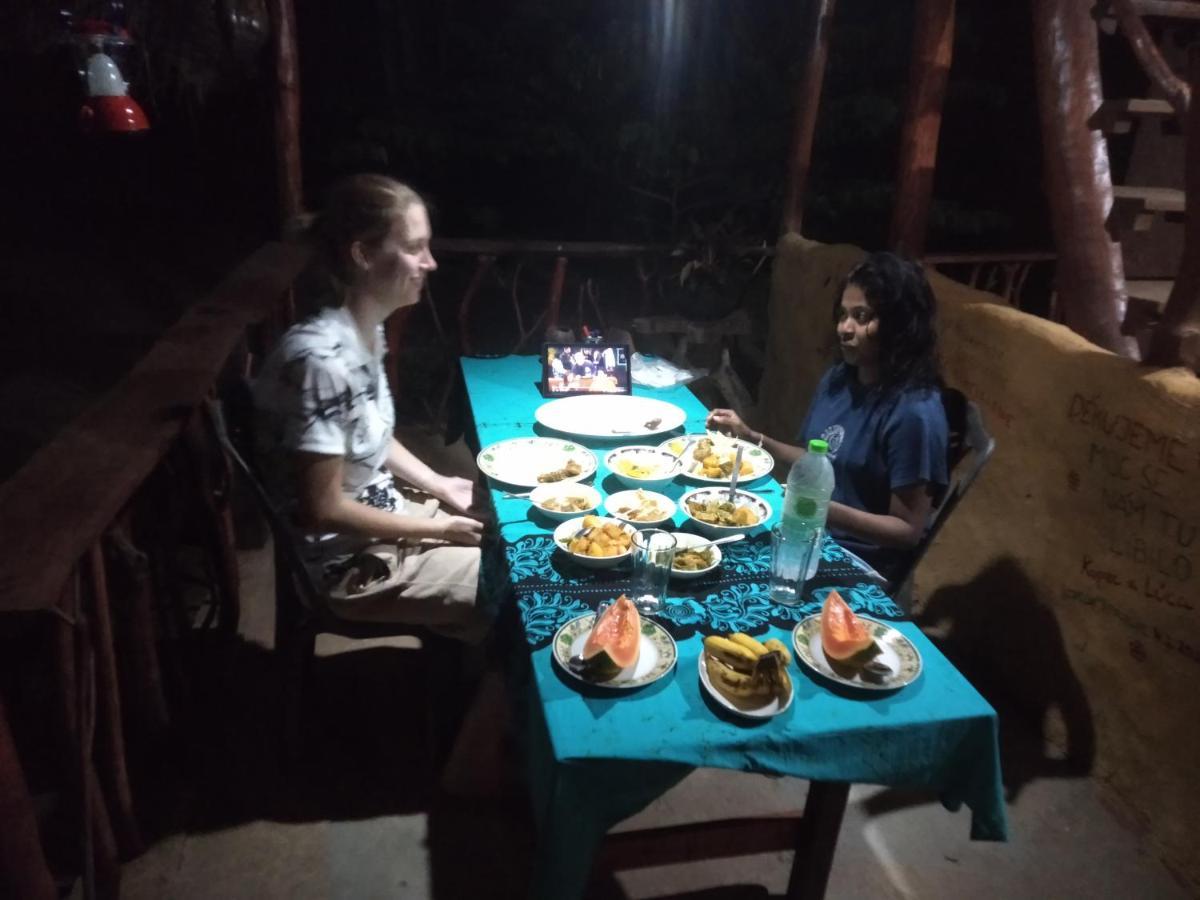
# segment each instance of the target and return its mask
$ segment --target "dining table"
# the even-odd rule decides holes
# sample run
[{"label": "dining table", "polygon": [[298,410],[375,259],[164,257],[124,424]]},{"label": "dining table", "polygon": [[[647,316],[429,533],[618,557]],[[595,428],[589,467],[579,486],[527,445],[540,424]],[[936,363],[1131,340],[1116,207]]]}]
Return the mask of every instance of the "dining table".
[{"label": "dining table", "polygon": [[[891,786],[934,792],[948,809],[969,808],[973,840],[1006,840],[1007,832],[995,711],[892,600],[880,576],[826,534],[820,545],[820,563],[793,606],[774,602],[770,595],[771,544],[768,531],[779,519],[784,490],[770,473],[741,486],[768,501],[773,512],[740,542],[727,545],[717,572],[697,580],[671,580],[662,609],[652,617],[674,638],[678,659],[669,674],[636,690],[620,691],[584,684],[554,660],[552,642],[560,627],[622,594],[632,578],[627,568],[584,569],[553,543],[554,525],[512,486],[487,479],[502,550],[506,634],[499,637],[520,664],[514,700],[537,831],[530,896],[561,899],[583,896],[597,851],[612,826],[640,811],[698,767],[706,767],[804,779],[810,782],[804,828],[799,832],[788,897],[823,895],[851,783]],[[791,648],[795,626],[818,612],[833,589],[858,613],[894,627],[918,650],[920,676],[897,691],[863,691],[839,685],[793,662],[790,669],[794,700],[784,712],[764,721],[731,714],[710,697],[697,674],[705,636],[742,632],[763,640],[775,637]],[[540,362],[536,356],[461,359],[461,367],[473,425],[468,438],[477,453],[503,440],[533,436],[566,437],[593,451],[599,464],[591,482],[604,496],[626,488],[603,462],[608,449],[630,443],[656,445],[673,435],[705,432],[707,409],[686,385],[652,389],[634,385],[632,395],[670,402],[686,412],[686,423],[672,433],[638,441],[619,434],[590,438],[554,433],[538,423]],[[696,485],[680,477],[660,491],[673,499]],[[687,531],[687,518],[677,511],[673,528]]]}]

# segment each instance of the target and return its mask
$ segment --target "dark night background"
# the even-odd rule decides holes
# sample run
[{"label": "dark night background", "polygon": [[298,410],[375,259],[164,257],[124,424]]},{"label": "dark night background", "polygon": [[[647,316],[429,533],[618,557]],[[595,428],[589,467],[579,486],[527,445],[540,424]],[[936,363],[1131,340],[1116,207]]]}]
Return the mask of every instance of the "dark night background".
[{"label": "dark night background", "polygon": [[[778,232],[803,35],[804,3],[797,0],[654,2],[639,0],[484,3],[479,0],[297,0],[306,199],[313,207],[332,177],[371,168],[408,180],[429,197],[438,236],[665,243],[681,249],[677,264],[708,247],[772,243]],[[85,139],[75,125],[80,94],[54,6],[25,2],[14,18],[0,70],[10,87],[0,156],[5,208],[0,284],[7,321],[0,384],[0,474],[9,472],[59,426],[122,375],[163,329],[255,247],[277,235],[268,24],[262,0],[218,0],[209,4],[128,2],[125,18],[146,53],[127,76],[153,123],[150,133],[123,139]],[[954,58],[942,129],[928,250],[1052,250],[1044,204],[1027,3],[960,0]],[[911,4],[885,0],[843,0],[838,4],[806,206],[806,236],[881,248],[889,219],[911,38]],[[719,289],[704,296],[664,293],[662,309],[717,316],[740,304],[763,307],[767,272],[750,279],[751,261],[724,260]],[[1134,69],[1117,38],[1102,39],[1105,63],[1110,95],[1137,96]],[[470,268],[445,256],[433,286],[447,324]],[[619,279],[601,297],[611,320],[622,320],[630,293]],[[584,277],[603,277],[573,265],[568,299]],[[679,280],[669,264],[655,274],[667,286]],[[69,6],[77,15],[105,8],[83,3]]]}]

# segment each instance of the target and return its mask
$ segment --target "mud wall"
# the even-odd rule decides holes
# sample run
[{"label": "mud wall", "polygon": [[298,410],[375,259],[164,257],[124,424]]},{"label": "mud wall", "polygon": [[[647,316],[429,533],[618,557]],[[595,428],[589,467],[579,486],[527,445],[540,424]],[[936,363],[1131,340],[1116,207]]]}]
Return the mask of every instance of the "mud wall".
[{"label": "mud wall", "polygon": [[[979,404],[998,445],[995,455],[918,569],[916,610],[925,628],[942,637],[946,651],[1005,716],[1023,716],[1043,738],[1041,747],[1005,747],[1006,782],[1011,794],[1041,774],[1091,775],[1152,848],[1191,886],[1200,888],[1200,863],[1192,854],[1200,808],[1194,773],[1200,736],[1200,492],[1200,380],[1182,369],[1150,370],[1098,348],[1061,326],[1010,309],[997,298],[935,275],[931,278],[938,300],[946,380]],[[755,421],[780,437],[795,434],[819,375],[834,358],[831,310],[840,277],[863,253],[855,247],[819,245],[790,234],[780,240],[773,276],[767,368]]]}]

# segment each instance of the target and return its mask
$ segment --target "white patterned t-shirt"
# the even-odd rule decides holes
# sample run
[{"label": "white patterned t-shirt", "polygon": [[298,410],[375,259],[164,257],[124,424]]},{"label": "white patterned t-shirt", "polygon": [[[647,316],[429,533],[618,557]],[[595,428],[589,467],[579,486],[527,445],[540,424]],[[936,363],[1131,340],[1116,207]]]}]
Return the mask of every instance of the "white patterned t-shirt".
[{"label": "white patterned t-shirt", "polygon": [[344,308],[327,308],[290,328],[267,359],[252,389],[256,410],[256,450],[268,489],[283,509],[294,509],[296,476],[290,454],[297,451],[342,456],[342,492],[361,500],[391,485],[391,477],[383,467],[394,428],[394,409],[383,363],[385,341],[382,326],[377,327],[375,350],[364,346],[352,315]]}]

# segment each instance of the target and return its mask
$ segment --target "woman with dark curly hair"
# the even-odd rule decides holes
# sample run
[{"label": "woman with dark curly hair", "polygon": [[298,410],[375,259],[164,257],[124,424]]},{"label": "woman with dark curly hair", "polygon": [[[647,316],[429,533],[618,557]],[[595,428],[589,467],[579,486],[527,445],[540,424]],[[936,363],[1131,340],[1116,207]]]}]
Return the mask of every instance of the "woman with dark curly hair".
[{"label": "woman with dark curly hair", "polygon": [[948,426],[940,395],[941,384],[935,323],[937,305],[921,266],[892,253],[873,253],[849,272],[833,311],[842,359],[823,375],[797,438],[799,447],[751,430],[734,410],[716,409],[710,413],[709,424],[766,447],[778,460],[791,463],[803,455],[810,438],[826,440],[836,479],[827,522],[829,531],[843,546],[859,555],[890,579],[901,571],[927,528],[935,497],[947,483]]}]

